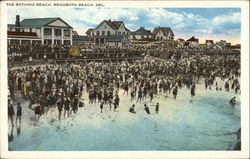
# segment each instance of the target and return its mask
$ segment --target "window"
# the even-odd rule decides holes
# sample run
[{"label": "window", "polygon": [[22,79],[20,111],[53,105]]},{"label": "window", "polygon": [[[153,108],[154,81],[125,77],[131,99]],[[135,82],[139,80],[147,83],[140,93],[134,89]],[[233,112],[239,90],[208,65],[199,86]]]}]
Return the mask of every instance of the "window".
[{"label": "window", "polygon": [[70,40],[64,40],[64,45],[70,45]]},{"label": "window", "polygon": [[66,29],[64,31],[64,36],[65,36],[69,37],[70,35],[70,30]]},{"label": "window", "polygon": [[44,43],[45,45],[49,45],[52,44],[52,40],[48,39],[44,39]]},{"label": "window", "polygon": [[44,28],[44,35],[52,35],[52,29],[48,28]]},{"label": "window", "polygon": [[102,35],[105,35],[105,31],[102,31]]},{"label": "window", "polygon": [[32,32],[32,28],[30,28],[30,32]]},{"label": "window", "polygon": [[161,41],[163,38],[164,37],[161,37]]},{"label": "window", "polygon": [[118,32],[118,35],[121,35],[121,32]]},{"label": "window", "polygon": [[125,35],[125,32],[122,32],[123,35]]},{"label": "window", "polygon": [[98,37],[100,34],[100,32],[98,31],[96,33]]},{"label": "window", "polygon": [[110,31],[107,31],[107,35],[110,36]]},{"label": "window", "polygon": [[55,29],[54,32],[55,36],[61,36],[62,34],[61,29]]}]

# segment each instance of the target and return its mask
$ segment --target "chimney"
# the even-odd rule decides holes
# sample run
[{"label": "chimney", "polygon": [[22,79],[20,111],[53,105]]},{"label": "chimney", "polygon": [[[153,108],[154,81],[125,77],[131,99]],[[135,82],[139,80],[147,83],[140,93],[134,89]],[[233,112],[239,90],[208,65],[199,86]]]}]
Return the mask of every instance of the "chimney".
[{"label": "chimney", "polygon": [[20,32],[20,27],[19,29],[20,25],[20,19],[19,15],[16,15],[16,23],[15,21],[16,32]]}]

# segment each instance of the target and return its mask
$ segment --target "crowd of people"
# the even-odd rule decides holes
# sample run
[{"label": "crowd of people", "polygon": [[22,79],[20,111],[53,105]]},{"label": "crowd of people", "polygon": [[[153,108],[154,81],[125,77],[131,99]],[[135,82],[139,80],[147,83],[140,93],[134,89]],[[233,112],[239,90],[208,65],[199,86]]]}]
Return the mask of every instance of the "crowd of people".
[{"label": "crowd of people", "polygon": [[[147,56],[142,60],[132,63],[108,63],[70,64],[68,63],[60,65],[55,64],[53,65],[26,67],[15,69],[10,69],[8,73],[9,100],[8,105],[8,114],[12,125],[14,126],[13,120],[15,103],[17,103],[16,96],[18,92],[22,95],[22,98],[30,102],[29,108],[34,110],[36,125],[41,115],[45,115],[51,110],[58,109],[58,119],[61,120],[62,114],[65,118],[69,117],[71,113],[77,113],[79,107],[82,107],[87,104],[100,103],[100,113],[103,113],[103,109],[105,105],[109,106],[110,110],[115,111],[119,108],[120,97],[118,93],[121,88],[124,92],[123,95],[130,96],[132,102],[139,103],[146,99],[152,102],[155,96],[160,93],[165,94],[172,94],[174,100],[178,97],[178,89],[184,87],[190,90],[190,97],[196,96],[195,90],[197,82],[204,81],[204,89],[213,89],[217,91],[227,91],[234,90],[235,93],[240,93],[240,57],[224,56],[209,56],[201,54],[193,54],[195,55],[186,56],[164,60]],[[22,111],[20,102],[17,106],[17,114],[16,118],[21,122]],[[88,94],[89,99],[89,103],[84,102],[82,98],[84,93]],[[224,87],[218,84],[215,77],[219,78],[225,82]],[[133,105],[127,110],[132,113],[136,113],[134,109],[135,105]],[[143,108],[148,115],[150,111],[146,103]],[[159,102],[155,106],[155,112],[159,113]],[[229,101],[234,106],[236,102],[235,98],[233,102]]]},{"label": "crowd of people", "polygon": [[147,55],[164,58],[166,59],[171,57],[171,55],[174,55],[180,59],[182,55],[183,56],[189,56],[196,53],[203,54],[210,54],[217,53],[221,54],[231,52],[227,49],[220,49],[224,47],[216,47],[200,46],[196,47],[186,46],[179,45],[178,42],[172,41],[174,42],[162,43],[158,43],[140,44],[134,45],[136,44],[130,44],[123,46],[117,47],[105,45],[99,45],[91,43],[81,44],[73,44],[73,46],[65,45],[43,45],[39,43],[32,44],[28,43],[25,44],[15,43],[8,45],[8,51],[9,61],[13,63],[14,62],[28,60],[30,56],[34,59],[42,59],[46,56],[47,59],[53,59],[51,60],[60,59],[68,59],[73,57],[69,54],[71,47],[76,48],[80,51],[80,55],[74,58],[78,59],[89,58],[99,59],[97,58],[115,58],[119,57],[120,58],[143,57]]}]

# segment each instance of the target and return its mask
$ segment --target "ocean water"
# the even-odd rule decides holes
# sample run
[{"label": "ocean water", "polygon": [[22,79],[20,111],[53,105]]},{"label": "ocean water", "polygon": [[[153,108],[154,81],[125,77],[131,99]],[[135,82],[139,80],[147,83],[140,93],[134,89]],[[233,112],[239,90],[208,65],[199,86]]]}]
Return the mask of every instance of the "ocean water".
[{"label": "ocean water", "polygon": [[[88,104],[88,100],[85,101],[86,106],[79,109],[78,114],[73,114],[68,118],[62,118],[59,122],[57,118],[57,108],[56,110],[41,117],[38,126],[33,126],[34,113],[27,108],[28,102],[23,102],[23,118],[21,126],[20,135],[17,135],[17,125],[13,129],[14,140],[9,143],[9,150],[16,151],[126,151],[137,150],[144,151],[148,150],[153,151],[177,151],[190,150],[194,151],[209,150],[231,150],[236,138],[235,132],[239,129],[241,120],[240,113],[241,108],[240,95],[236,95],[233,92],[229,92],[210,90],[205,90],[203,85],[197,84],[196,92],[196,96],[191,99],[189,90],[182,88],[178,90],[178,95],[176,100],[173,99],[171,94],[155,96],[151,104],[148,99],[140,103],[130,102],[130,96],[123,95],[123,91],[119,91],[120,101],[118,112],[110,111],[108,105],[104,106],[104,111],[100,114],[99,104]],[[235,95],[238,102],[234,107],[229,104],[229,100]],[[149,106],[151,113],[149,116],[143,109],[144,102]],[[129,113],[128,108],[135,103],[136,114]],[[154,106],[158,101],[160,105],[160,109],[158,114],[155,113]],[[9,122],[9,135],[12,129]],[[83,97],[87,100],[87,94]]]}]

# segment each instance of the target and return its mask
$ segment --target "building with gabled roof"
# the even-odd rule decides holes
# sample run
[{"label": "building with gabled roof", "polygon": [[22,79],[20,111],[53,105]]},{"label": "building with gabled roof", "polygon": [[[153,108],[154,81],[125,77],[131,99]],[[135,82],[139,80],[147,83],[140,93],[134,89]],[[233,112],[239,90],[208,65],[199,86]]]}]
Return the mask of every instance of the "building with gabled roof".
[{"label": "building with gabled roof", "polygon": [[25,19],[20,22],[19,15],[17,15],[16,18],[16,23],[14,24],[9,24],[8,27],[8,31],[15,32],[31,32],[36,33],[38,38],[42,40],[42,44],[61,45],[61,44],[72,45],[72,27],[59,17],[51,18],[41,18]]},{"label": "building with gabled roof", "polygon": [[186,41],[184,39],[180,38],[179,38],[175,41],[177,42],[177,46],[181,47],[184,46]]},{"label": "building with gabled roof", "polygon": [[86,33],[87,36],[91,36],[91,32],[95,29],[91,28],[87,30]]},{"label": "building with gabled roof", "polygon": [[106,44],[108,38],[112,35],[123,35],[128,36],[130,31],[129,30],[125,25],[123,22],[124,21],[118,21],[104,20],[94,28],[89,29],[86,33],[86,34],[92,38],[95,44]]},{"label": "building with gabled roof", "polygon": [[151,41],[155,38],[154,37],[150,30],[146,30],[144,27],[140,27],[139,29],[133,32],[130,32],[129,39],[135,41],[139,41],[137,40],[142,41]]},{"label": "building with gabled roof", "polygon": [[205,44],[207,45],[205,46],[209,46],[214,44],[213,40],[206,40]]},{"label": "building with gabled roof", "polygon": [[186,41],[191,42],[195,42],[199,43],[199,39],[196,39],[193,35],[191,38]]},{"label": "building with gabled roof", "polygon": [[153,36],[154,34],[155,40],[173,40],[174,38],[174,34],[171,28],[169,27],[159,27],[161,26],[154,28],[154,30],[152,32]]},{"label": "building with gabled roof", "polygon": [[193,36],[189,39],[185,41],[190,45],[188,46],[196,46],[196,48],[199,44],[199,39],[197,39]]}]

